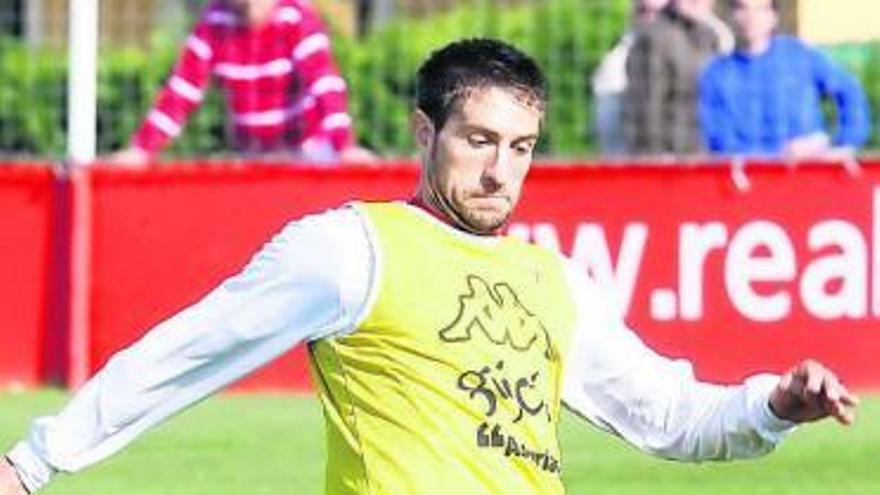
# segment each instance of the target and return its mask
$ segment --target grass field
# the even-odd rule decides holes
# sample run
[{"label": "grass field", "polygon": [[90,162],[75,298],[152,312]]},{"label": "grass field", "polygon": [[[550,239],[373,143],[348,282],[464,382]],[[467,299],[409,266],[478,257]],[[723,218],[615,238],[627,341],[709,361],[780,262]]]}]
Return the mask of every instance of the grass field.
[{"label": "grass field", "polygon": [[[316,495],[321,494],[324,459],[321,412],[315,399],[279,396],[221,396],[207,401],[146,436],[123,453],[78,476],[61,478],[43,493],[50,495],[156,495],[262,495]],[[737,494],[760,495],[880,495],[880,396],[865,397],[857,426],[844,429],[828,423],[801,429],[774,454],[763,460],[724,464],[685,465],[653,459],[592,428],[572,416],[566,417],[562,428],[566,487],[570,495],[720,495]],[[31,416],[55,410],[66,397],[57,391],[0,395],[0,446],[6,447],[21,434]]]}]

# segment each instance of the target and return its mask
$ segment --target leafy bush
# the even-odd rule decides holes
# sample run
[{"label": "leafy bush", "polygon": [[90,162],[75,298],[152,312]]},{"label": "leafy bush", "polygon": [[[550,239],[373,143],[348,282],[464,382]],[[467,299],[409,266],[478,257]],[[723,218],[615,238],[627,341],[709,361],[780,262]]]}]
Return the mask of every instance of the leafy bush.
[{"label": "leafy bush", "polygon": [[[67,79],[67,61],[65,53],[30,49],[18,42],[6,39],[0,41],[0,143],[0,152],[7,154],[24,154],[62,158],[66,145]],[[155,94],[167,76],[178,50],[177,43],[158,41],[150,52],[127,49],[102,51],[98,79],[98,148],[101,153],[125,147],[151,104]],[[222,99],[213,90],[182,134],[171,148],[172,153],[186,154],[219,152],[224,150],[224,113]]]},{"label": "leafy bush", "polygon": [[589,86],[589,76],[598,64],[602,54],[613,44],[625,28],[629,2],[622,0],[557,0],[552,2],[538,2],[508,9],[497,8],[484,1],[474,1],[448,13],[422,20],[399,19],[361,40],[336,39],[335,51],[352,89],[352,107],[359,137],[365,144],[387,152],[405,153],[412,149],[407,128],[414,86],[413,75],[421,62],[430,52],[455,39],[477,36],[489,36],[510,41],[534,56],[546,73],[550,84],[551,100],[545,137],[541,144],[541,151],[555,155],[584,154],[595,147],[587,134],[592,109]]},{"label": "leafy bush", "polygon": [[0,150],[21,154],[32,154],[60,156],[65,148],[66,95],[66,68],[63,59],[47,52],[36,53],[26,49],[17,42],[3,39],[0,43],[0,106]]},{"label": "leafy bush", "polygon": [[[870,149],[877,149],[880,145],[880,133],[876,132],[880,129],[880,86],[875,82],[880,81],[880,40],[868,43],[846,44],[826,47],[825,51],[834,59],[848,69],[862,82],[862,86],[866,93],[872,113],[872,132],[871,137],[866,147]],[[834,109],[830,108],[828,114],[833,113]]]},{"label": "leafy bush", "polygon": [[[522,3],[515,7],[499,7],[486,0],[472,0],[453,10],[422,20],[400,18],[359,40],[335,35],[334,51],[350,87],[350,103],[360,141],[386,155],[410,154],[413,148],[408,127],[414,84],[413,76],[420,62],[432,51],[450,41],[464,37],[489,36],[508,40],[534,56],[546,71],[551,88],[551,104],[541,151],[558,156],[582,154],[594,149],[587,132],[591,109],[589,77],[602,55],[623,31],[629,4],[628,0],[561,0]],[[0,151],[61,157],[65,146],[66,80],[66,53],[36,52],[14,41],[3,40],[0,47]],[[148,51],[107,47],[102,50],[99,71],[98,146],[101,153],[125,147],[169,72],[180,48],[179,40],[158,35]],[[171,154],[209,154],[227,151],[224,108],[221,95],[212,90],[170,150]]]},{"label": "leafy bush", "polygon": [[[148,52],[134,49],[104,50],[101,55],[98,83],[98,147],[100,152],[107,152],[127,146],[131,137],[144,118],[161,86],[168,77],[181,47],[177,41],[157,36]],[[222,97],[215,87],[208,91],[199,109],[192,114],[181,135],[174,141],[169,150],[170,154],[185,155],[221,153],[227,150],[225,109]]]},{"label": "leafy bush", "polygon": [[[629,6],[628,0],[563,0],[522,2],[516,7],[497,7],[489,0],[472,0],[453,10],[425,19],[400,18],[360,39],[335,35],[334,51],[350,87],[350,103],[360,142],[386,155],[407,155],[413,151],[408,125],[416,68],[429,53],[452,40],[476,36],[490,36],[510,41],[534,56],[547,74],[551,91],[551,102],[540,152],[558,157],[581,155],[596,150],[589,130],[592,108],[589,80],[602,55],[624,30]],[[61,158],[65,148],[67,93],[66,53],[28,48],[16,40],[0,39],[0,152]],[[148,50],[105,47],[101,53],[98,86],[98,151],[107,152],[124,147],[143,118],[178,55],[180,40],[159,32]],[[215,154],[228,151],[224,101],[217,90],[212,90],[169,151],[173,155]],[[855,73],[862,81],[873,109],[880,109],[880,85],[871,83],[880,80],[880,42],[829,47],[829,53]],[[880,147],[880,133],[874,132],[869,147]],[[875,129],[880,128],[880,112],[874,112]]]}]

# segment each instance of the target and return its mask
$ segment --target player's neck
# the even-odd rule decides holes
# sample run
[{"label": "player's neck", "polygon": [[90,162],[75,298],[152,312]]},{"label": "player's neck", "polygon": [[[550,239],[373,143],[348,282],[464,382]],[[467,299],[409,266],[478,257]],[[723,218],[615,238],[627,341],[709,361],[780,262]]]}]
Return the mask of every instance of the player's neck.
[{"label": "player's neck", "polygon": [[451,227],[471,234],[482,236],[499,236],[501,231],[497,230],[489,233],[477,232],[467,228],[463,228],[458,222],[440,208],[434,205],[421,194],[417,193],[407,202],[411,205],[419,208],[428,213],[432,216]]},{"label": "player's neck", "polygon": [[442,222],[454,228],[458,228],[449,216],[439,209],[432,205],[421,197],[421,195],[417,194],[412,196],[408,202],[411,205],[421,209]]}]

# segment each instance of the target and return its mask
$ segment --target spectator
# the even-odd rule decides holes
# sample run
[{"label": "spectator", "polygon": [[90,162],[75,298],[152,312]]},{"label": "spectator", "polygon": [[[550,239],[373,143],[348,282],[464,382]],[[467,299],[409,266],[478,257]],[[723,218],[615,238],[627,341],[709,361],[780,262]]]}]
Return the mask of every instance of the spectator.
[{"label": "spectator", "polygon": [[295,151],[303,159],[313,161],[369,161],[374,158],[370,152],[356,146],[350,116],[347,111],[347,88],[332,57],[329,40],[319,16],[306,0],[215,0],[208,4],[186,42],[172,74],[145,120],[132,138],[130,147],[113,155],[111,161],[136,165],[144,165],[181,132],[190,113],[199,106],[212,75],[216,76],[226,98],[234,135],[234,147],[241,152],[262,152]]},{"label": "spectator", "polygon": [[[779,21],[778,2],[774,0],[731,0],[740,46],[734,54],[717,59],[710,64],[701,79],[700,111],[707,147],[714,152],[726,154],[748,154],[781,155],[791,159],[825,156],[849,155],[868,139],[870,124],[868,102],[856,79],[835,64],[824,54],[793,37],[774,34]],[[826,96],[836,104],[836,136],[831,139],[824,123],[822,101]]]},{"label": "spectator", "polygon": [[622,36],[611,50],[604,55],[592,78],[595,110],[594,119],[594,127],[601,152],[605,155],[620,155],[626,153],[626,145],[622,125],[622,106],[627,83],[626,70],[626,61],[636,37],[636,30],[645,27],[656,19],[663,8],[668,4],[670,0],[637,0],[633,7],[633,27]]},{"label": "spectator", "polygon": [[713,17],[714,0],[672,0],[655,22],[639,31],[626,64],[628,82],[624,104],[624,129],[629,153],[641,154],[687,154],[701,151],[702,144],[697,113],[697,85],[700,72],[711,57],[721,52],[725,39],[733,39],[728,35],[719,35],[724,31],[722,23]]}]

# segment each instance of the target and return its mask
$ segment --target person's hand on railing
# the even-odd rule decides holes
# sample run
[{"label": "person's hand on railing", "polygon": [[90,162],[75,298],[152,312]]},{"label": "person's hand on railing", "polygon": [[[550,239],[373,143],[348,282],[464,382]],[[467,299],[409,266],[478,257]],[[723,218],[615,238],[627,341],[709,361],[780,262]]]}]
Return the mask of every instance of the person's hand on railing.
[{"label": "person's hand on railing", "polygon": [[339,159],[343,164],[364,165],[373,165],[379,162],[378,156],[372,150],[358,146],[351,146],[340,151]]},{"label": "person's hand on railing", "polygon": [[825,151],[822,157],[824,160],[841,162],[855,160],[856,154],[856,150],[852,147],[846,146],[832,147]]},{"label": "person's hand on railing", "polygon": [[149,153],[139,148],[133,146],[113,153],[102,160],[102,162],[113,165],[124,166],[135,168],[141,168],[147,166],[152,158]]},{"label": "person's hand on railing", "polygon": [[784,158],[790,161],[800,161],[812,159],[822,159],[825,154],[831,150],[830,141],[829,136],[823,132],[816,132],[814,133],[792,139],[787,142],[784,148],[783,153]]},{"label": "person's hand on railing", "polygon": [[828,135],[822,131],[790,140],[786,145],[783,156],[789,163],[793,165],[801,161],[818,161],[839,164],[851,175],[858,176],[861,171],[861,167],[857,160],[855,148],[848,146],[832,146]]}]

